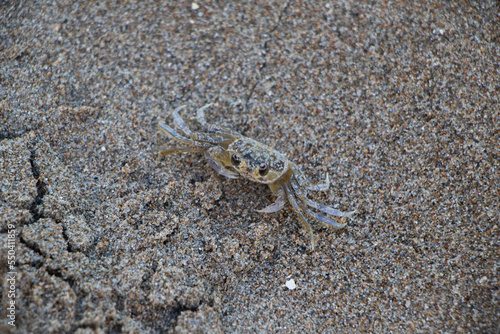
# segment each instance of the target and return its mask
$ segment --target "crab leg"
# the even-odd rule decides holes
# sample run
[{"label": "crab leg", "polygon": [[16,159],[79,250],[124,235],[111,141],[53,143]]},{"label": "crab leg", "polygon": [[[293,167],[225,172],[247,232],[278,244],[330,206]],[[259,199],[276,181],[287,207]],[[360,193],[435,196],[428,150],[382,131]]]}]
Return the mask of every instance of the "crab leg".
[{"label": "crab leg", "polygon": [[300,204],[299,205],[305,212],[307,214],[311,217],[321,222],[325,223],[334,228],[339,229],[345,227],[347,223],[341,224],[340,224],[334,220],[326,216],[319,213],[314,212],[305,206]]},{"label": "crab leg", "polygon": [[[186,136],[191,137],[193,141],[211,144],[214,145],[221,145],[226,147],[236,139],[232,136],[222,134],[221,136],[211,134],[203,133],[194,133],[190,130],[188,126],[179,114],[179,111],[185,108],[185,106],[181,106],[174,110],[173,113],[174,123]],[[207,105],[201,109],[205,108],[211,105]]]},{"label": "crab leg", "polygon": [[199,133],[195,134],[193,139],[198,142],[203,143],[208,143],[214,145],[218,145],[222,146],[227,149],[227,147],[236,139],[233,137],[228,135],[224,136],[219,136],[211,134],[202,133]]},{"label": "crab leg", "polygon": [[268,206],[262,209],[255,211],[262,213],[273,213],[278,211],[282,209],[286,203],[285,195],[283,189],[279,189],[279,195],[275,202]]},{"label": "crab leg", "polygon": [[209,128],[212,126],[206,122],[205,113],[204,115],[204,110],[211,106],[214,103],[210,103],[200,108],[197,112],[197,121],[203,126],[207,128]]},{"label": "crab leg", "polygon": [[309,190],[318,191],[325,191],[329,189],[330,185],[330,181],[329,174],[327,173],[325,173],[325,179],[324,183],[318,183],[314,185],[310,185],[309,188]]},{"label": "crab leg", "polygon": [[325,179],[324,183],[320,183],[314,184],[306,177],[302,171],[297,165],[293,164],[294,169],[298,174],[296,177],[298,184],[303,187],[309,190],[314,191],[325,191],[330,187],[330,183],[329,174],[325,172]]},{"label": "crab leg", "polygon": [[314,250],[314,245],[315,247],[314,240],[313,231],[311,227],[302,213],[302,209],[297,202],[292,192],[285,183],[283,186],[283,188],[288,199],[294,210],[297,214],[299,218],[299,219],[307,229],[309,232],[311,239],[312,250]]},{"label": "crab leg", "polygon": [[308,205],[324,213],[333,215],[343,217],[351,215],[357,211],[346,213],[340,211],[321,204],[315,202],[308,199],[303,192],[301,192],[296,184],[294,188],[294,183],[292,180],[292,186],[296,192],[299,197],[300,202],[299,203],[300,208],[308,215],[314,219],[326,224],[331,227],[338,229],[345,227],[347,223],[341,224],[334,220],[320,213],[316,213],[309,209],[306,205]]},{"label": "crab leg", "polygon": [[214,145],[218,145],[227,146],[234,141],[234,137],[226,135],[219,136],[211,134],[201,133],[194,133],[190,130],[188,126],[179,114],[179,111],[185,108],[185,106],[181,106],[176,109],[172,112],[174,123],[186,136],[191,137],[192,142],[193,141],[211,144]]},{"label": "crab leg", "polygon": [[211,103],[204,106],[197,111],[197,121],[203,126],[208,129],[209,132],[217,132],[223,129],[220,128],[220,127],[213,125],[207,123],[204,112],[205,110],[206,109],[212,105],[212,103]]},{"label": "crab leg", "polygon": [[204,106],[197,111],[197,121],[204,127],[208,129],[208,132],[214,132],[224,136],[225,135],[227,136],[238,137],[239,135],[232,131],[227,129],[224,129],[218,126],[209,124],[206,120],[204,112],[205,110],[206,109],[212,105],[212,103],[211,103]]},{"label": "crab leg", "polygon": [[188,136],[192,137],[193,136],[193,132],[189,129],[188,125],[187,125],[179,114],[179,111],[187,107],[184,105],[183,105],[174,110],[172,114],[173,118],[175,123],[182,132]]},{"label": "crab leg", "polygon": [[323,212],[331,215],[340,217],[349,216],[355,213],[356,210],[349,212],[343,212],[327,206],[313,201],[307,198],[307,194],[301,189],[296,180],[297,179],[292,179],[291,182],[292,187],[298,196],[301,202],[313,208]]},{"label": "crab leg", "polygon": [[159,122],[158,124],[161,130],[162,130],[171,137],[176,140],[180,142],[189,146],[200,147],[204,147],[208,148],[213,146],[207,143],[199,143],[185,137],[181,135],[173,129],[164,123],[163,122]]}]

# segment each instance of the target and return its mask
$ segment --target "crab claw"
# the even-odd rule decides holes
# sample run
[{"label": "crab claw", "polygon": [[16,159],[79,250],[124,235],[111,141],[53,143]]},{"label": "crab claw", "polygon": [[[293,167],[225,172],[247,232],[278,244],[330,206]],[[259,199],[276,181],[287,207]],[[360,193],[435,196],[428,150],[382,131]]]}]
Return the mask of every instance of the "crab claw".
[{"label": "crab claw", "polygon": [[262,213],[273,213],[279,211],[283,208],[286,203],[286,199],[283,190],[281,190],[279,195],[275,202],[268,206],[262,209],[255,211]]}]

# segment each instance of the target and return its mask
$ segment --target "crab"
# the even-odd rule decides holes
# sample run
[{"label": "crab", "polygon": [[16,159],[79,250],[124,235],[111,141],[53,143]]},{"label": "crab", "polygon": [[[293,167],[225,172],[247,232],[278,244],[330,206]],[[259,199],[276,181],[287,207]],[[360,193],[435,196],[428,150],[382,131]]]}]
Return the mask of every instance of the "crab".
[{"label": "crab", "polygon": [[178,112],[186,106],[181,106],[172,112],[174,128],[159,121],[159,128],[176,141],[179,145],[160,152],[160,158],[172,154],[186,152],[203,154],[209,166],[221,175],[233,179],[241,177],[249,180],[268,185],[272,193],[277,196],[275,202],[264,208],[256,211],[262,213],[273,213],[283,209],[287,201],[311,236],[311,247],[314,251],[315,245],[313,231],[307,217],[331,227],[338,229],[345,227],[347,223],[340,223],[332,217],[349,217],[357,211],[343,212],[308,199],[308,191],[326,191],[330,185],[329,176],[327,172],[323,183],[314,183],[309,180],[298,166],[274,149],[228,129],[206,123],[204,111],[212,104],[208,104],[197,111],[197,121],[206,128],[206,132],[192,132]]}]

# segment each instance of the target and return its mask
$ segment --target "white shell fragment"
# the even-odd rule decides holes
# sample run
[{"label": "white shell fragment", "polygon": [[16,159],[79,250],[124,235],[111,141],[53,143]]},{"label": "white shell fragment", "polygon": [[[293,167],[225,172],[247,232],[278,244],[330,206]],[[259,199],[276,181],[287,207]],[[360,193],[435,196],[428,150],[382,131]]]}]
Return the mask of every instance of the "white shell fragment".
[{"label": "white shell fragment", "polygon": [[297,287],[296,286],[294,279],[291,279],[287,281],[286,284],[285,284],[288,289],[293,290]]}]

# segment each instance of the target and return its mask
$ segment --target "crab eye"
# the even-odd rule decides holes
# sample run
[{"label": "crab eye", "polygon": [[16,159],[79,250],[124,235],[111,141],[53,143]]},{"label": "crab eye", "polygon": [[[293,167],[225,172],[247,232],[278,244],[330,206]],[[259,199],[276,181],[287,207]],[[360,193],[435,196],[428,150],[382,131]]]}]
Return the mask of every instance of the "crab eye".
[{"label": "crab eye", "polygon": [[261,163],[259,166],[259,173],[261,176],[265,176],[268,172],[268,167],[266,163]]},{"label": "crab eye", "polygon": [[231,160],[231,161],[234,166],[238,166],[240,164],[241,160],[241,159],[238,154],[236,154],[236,153],[232,155]]}]

